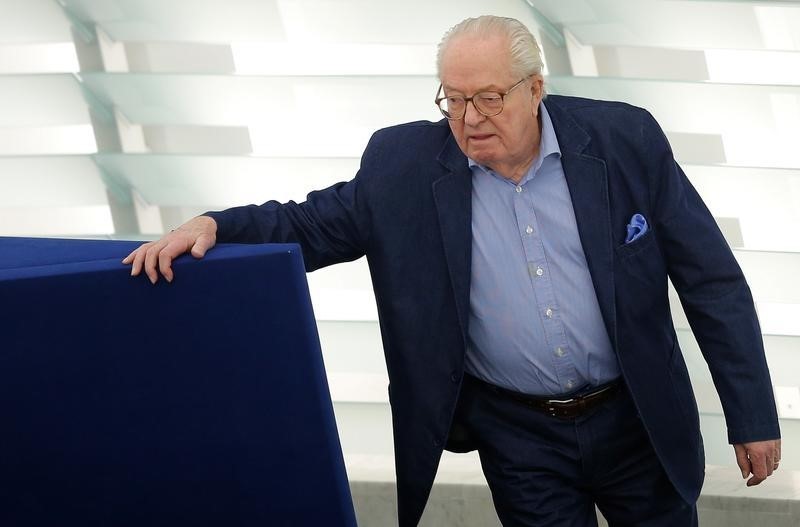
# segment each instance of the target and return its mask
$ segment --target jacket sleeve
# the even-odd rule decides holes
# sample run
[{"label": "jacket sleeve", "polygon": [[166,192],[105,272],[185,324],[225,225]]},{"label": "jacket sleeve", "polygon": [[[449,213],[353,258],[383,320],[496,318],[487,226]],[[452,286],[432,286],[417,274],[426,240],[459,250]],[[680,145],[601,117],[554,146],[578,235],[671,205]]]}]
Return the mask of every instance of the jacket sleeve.
[{"label": "jacket sleeve", "polygon": [[370,237],[370,214],[367,196],[370,176],[375,170],[379,148],[374,135],[362,157],[360,170],[353,180],[336,184],[328,188],[309,193],[302,203],[269,201],[260,205],[248,205],[204,214],[216,220],[217,226],[217,241],[222,242],[247,243],[297,243],[301,246],[307,272],[333,264],[357,259],[366,253]]},{"label": "jacket sleeve", "polygon": [[648,113],[641,126],[645,150],[651,153],[648,172],[655,178],[651,181],[651,200],[655,214],[655,229],[667,262],[668,273],[677,292],[691,327],[706,361],[722,403],[728,429],[729,443],[738,443],[779,438],[780,434],[773,392],[758,321],[751,292],[736,260],[710,212],[675,160],[665,136],[653,118]]}]

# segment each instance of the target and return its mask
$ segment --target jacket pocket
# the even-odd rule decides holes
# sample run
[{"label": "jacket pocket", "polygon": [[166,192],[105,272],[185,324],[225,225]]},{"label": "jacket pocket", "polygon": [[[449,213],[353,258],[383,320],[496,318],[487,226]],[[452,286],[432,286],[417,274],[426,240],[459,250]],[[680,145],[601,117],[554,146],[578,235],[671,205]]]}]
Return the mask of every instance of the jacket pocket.
[{"label": "jacket pocket", "polygon": [[616,247],[615,253],[616,287],[625,289],[629,298],[639,297],[639,301],[645,304],[652,301],[660,300],[660,294],[665,291],[666,283],[666,264],[652,229],[633,242]]},{"label": "jacket pocket", "polygon": [[655,238],[653,229],[652,228],[643,235],[630,243],[624,243],[616,248],[616,252],[620,259],[624,259],[646,249],[650,248],[655,245]]}]

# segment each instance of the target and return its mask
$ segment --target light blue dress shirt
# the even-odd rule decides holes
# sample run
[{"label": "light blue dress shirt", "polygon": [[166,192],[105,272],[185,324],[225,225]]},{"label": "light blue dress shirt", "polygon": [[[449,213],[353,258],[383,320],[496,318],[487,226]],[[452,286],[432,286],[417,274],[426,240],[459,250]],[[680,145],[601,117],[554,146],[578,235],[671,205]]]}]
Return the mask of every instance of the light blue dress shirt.
[{"label": "light blue dress shirt", "polygon": [[573,208],[561,161],[561,153],[550,118],[543,104],[539,108],[542,128],[540,152],[527,173],[518,185],[470,159],[469,163],[472,173],[472,262],[470,300],[469,343],[466,356],[466,371],[490,383],[521,392],[538,395],[564,394],[588,385],[600,385],[621,375],[618,364],[605,328],[578,232]]}]

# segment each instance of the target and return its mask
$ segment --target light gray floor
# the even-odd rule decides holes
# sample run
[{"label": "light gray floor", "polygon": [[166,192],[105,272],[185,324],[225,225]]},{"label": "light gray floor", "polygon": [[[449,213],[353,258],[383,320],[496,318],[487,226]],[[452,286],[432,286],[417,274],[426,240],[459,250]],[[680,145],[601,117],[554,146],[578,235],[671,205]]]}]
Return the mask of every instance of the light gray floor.
[{"label": "light gray floor", "polygon": [[[698,504],[700,527],[800,527],[800,472],[779,471],[760,486],[747,488],[735,467],[707,466],[705,485]],[[476,457],[472,454],[458,455],[445,453],[431,496],[420,524],[421,527],[500,527],[488,490]],[[389,527],[397,525],[395,482],[392,456],[345,456],[359,527]],[[599,527],[607,527],[605,521],[599,516]]]}]

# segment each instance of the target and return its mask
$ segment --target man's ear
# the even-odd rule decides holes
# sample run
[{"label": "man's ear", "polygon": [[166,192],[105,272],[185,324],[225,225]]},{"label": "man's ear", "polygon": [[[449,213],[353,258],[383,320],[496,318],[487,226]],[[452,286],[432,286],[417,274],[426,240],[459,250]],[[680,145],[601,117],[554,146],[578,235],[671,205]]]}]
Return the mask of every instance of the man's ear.
[{"label": "man's ear", "polygon": [[531,79],[531,84],[530,91],[531,89],[532,109],[532,115],[534,118],[538,117],[538,110],[539,104],[542,98],[543,92],[543,78],[539,75],[534,75]]},{"label": "man's ear", "polygon": [[542,99],[543,91],[543,77],[540,75],[533,75],[531,78],[531,95],[534,100],[538,103]]}]

